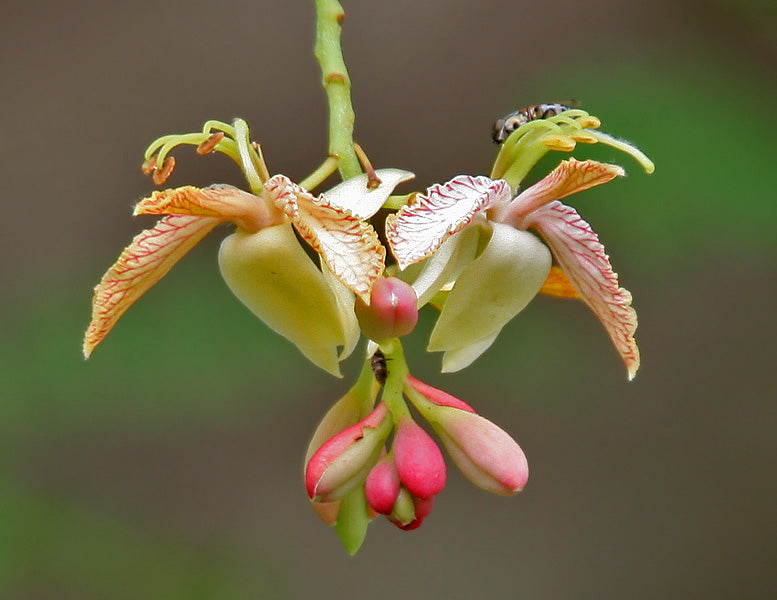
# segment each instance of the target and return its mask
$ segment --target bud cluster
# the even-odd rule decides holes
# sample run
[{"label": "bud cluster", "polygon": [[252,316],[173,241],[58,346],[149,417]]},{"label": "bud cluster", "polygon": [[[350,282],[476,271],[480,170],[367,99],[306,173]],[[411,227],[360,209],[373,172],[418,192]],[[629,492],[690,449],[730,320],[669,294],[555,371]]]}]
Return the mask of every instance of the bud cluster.
[{"label": "bud cluster", "polygon": [[[353,519],[353,503],[357,502],[369,520],[380,514],[402,530],[411,530],[420,526],[433,508],[435,498],[445,487],[447,474],[445,461],[437,442],[413,419],[405,399],[424,417],[437,435],[454,463],[469,480],[485,490],[504,495],[520,492],[528,480],[528,465],[523,451],[508,434],[491,422],[477,414],[468,404],[403,372],[399,398],[392,398],[388,383],[379,399],[382,383],[371,377],[368,385],[361,381],[327,413],[315,434],[309,450],[305,471],[305,482],[308,495],[321,519],[336,528]],[[367,364],[374,365],[391,381],[391,367],[379,349]],[[366,526],[358,540],[342,539],[354,552],[361,543]]]}]

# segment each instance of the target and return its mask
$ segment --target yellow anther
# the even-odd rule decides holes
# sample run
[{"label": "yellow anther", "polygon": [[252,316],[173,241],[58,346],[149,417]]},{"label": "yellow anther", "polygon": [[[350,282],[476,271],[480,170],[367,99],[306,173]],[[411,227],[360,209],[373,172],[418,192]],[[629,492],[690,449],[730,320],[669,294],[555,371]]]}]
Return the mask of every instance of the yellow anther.
[{"label": "yellow anther", "polygon": [[543,144],[552,150],[563,151],[572,151],[576,147],[576,143],[574,139],[567,135],[550,135],[543,136],[541,140]]}]

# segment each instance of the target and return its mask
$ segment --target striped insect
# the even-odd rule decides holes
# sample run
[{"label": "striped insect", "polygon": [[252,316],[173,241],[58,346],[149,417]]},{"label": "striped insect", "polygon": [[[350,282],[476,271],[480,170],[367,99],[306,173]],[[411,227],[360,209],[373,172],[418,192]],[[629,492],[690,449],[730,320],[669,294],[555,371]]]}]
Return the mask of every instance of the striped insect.
[{"label": "striped insect", "polygon": [[570,100],[563,103],[543,103],[530,106],[514,111],[499,119],[494,123],[493,128],[492,136],[495,143],[499,144],[503,143],[512,132],[519,127],[533,120],[549,118],[558,115],[579,105],[578,100]]}]

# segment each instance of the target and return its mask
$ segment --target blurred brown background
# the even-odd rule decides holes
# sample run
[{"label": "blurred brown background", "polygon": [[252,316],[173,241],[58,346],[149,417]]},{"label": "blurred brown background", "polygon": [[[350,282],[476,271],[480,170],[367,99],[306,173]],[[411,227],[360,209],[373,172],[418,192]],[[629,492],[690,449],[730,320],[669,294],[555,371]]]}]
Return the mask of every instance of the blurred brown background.
[{"label": "blurred brown background", "polygon": [[[80,336],[88,321],[91,288],[133,235],[150,223],[130,217],[130,206],[154,187],[138,170],[146,144],[163,133],[197,130],[206,119],[247,118],[274,171],[300,178],[314,168],[326,152],[326,106],[312,52],[313,6],[310,2],[4,2],[0,26],[0,176],[2,184],[0,402],[0,597],[16,599],[446,598],[772,598],[777,596],[775,305],[777,298],[777,173],[774,150],[777,91],[777,12],[771,0],[533,2],[345,1],[344,50],[354,84],[358,139],[377,165],[412,169],[419,188],[461,173],[486,173],[495,152],[489,126],[496,117],[519,106],[574,97],[604,122],[603,130],[635,142],[657,162],[656,174],[647,177],[630,158],[599,148],[579,148],[573,155],[618,161],[631,176],[572,200],[601,237],[639,312],[643,369],[632,384],[597,321],[582,305],[540,298],[511,323],[493,349],[463,374],[439,375],[439,357],[423,355],[423,334],[407,349],[415,374],[465,399],[517,437],[529,456],[533,475],[525,493],[510,499],[488,496],[454,474],[423,527],[407,534],[376,520],[360,553],[351,559],[308,507],[300,477],[303,451],[317,420],[346,389],[357,365],[349,362],[345,381],[332,380],[269,331],[228,294],[216,270],[215,251],[224,231],[212,235],[128,313],[89,363],[80,358]],[[242,181],[228,160],[180,151],[172,185]]]}]

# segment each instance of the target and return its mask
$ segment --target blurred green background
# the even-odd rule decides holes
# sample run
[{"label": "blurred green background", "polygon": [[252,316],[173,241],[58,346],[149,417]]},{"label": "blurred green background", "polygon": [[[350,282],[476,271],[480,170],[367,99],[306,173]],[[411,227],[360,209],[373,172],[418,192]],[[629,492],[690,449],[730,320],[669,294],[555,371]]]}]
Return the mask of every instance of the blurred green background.
[{"label": "blurred green background", "polygon": [[[5,2],[0,28],[2,232],[0,274],[3,278],[0,349],[0,598],[48,600],[294,598],[762,598],[777,597],[777,465],[775,356],[777,283],[777,169],[775,159],[777,84],[777,9],[772,1],[507,1],[345,2],[344,48],[354,86],[358,138],[375,164],[415,170],[419,188],[461,173],[486,173],[496,150],[489,139],[492,120],[520,106],[575,97],[604,123],[602,130],[637,143],[658,165],[649,177],[630,159],[607,149],[580,147],[573,155],[615,161],[627,167],[630,177],[575,197],[572,202],[598,232],[639,314],[643,368],[632,384],[599,324],[581,304],[540,298],[508,326],[497,344],[466,373],[439,375],[439,356],[424,356],[421,334],[408,347],[415,374],[461,397],[513,434],[528,454],[533,474],[525,493],[510,499],[488,496],[454,474],[423,527],[409,534],[376,520],[360,553],[351,559],[308,507],[300,476],[307,439],[326,408],[343,393],[358,365],[351,361],[341,382],[308,365],[295,349],[274,335],[228,294],[217,272],[215,252],[226,229],[215,232],[129,311],[88,363],[79,354],[93,287],[132,236],[152,222],[130,218],[130,206],[153,188],[139,170],[145,145],[163,133],[197,130],[205,119],[245,117],[265,151],[271,170],[299,178],[316,166],[326,150],[326,107],[312,51],[313,10],[310,2],[79,2]],[[181,151],[171,184],[243,183],[228,160]]]}]

